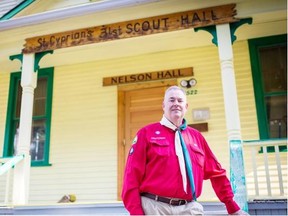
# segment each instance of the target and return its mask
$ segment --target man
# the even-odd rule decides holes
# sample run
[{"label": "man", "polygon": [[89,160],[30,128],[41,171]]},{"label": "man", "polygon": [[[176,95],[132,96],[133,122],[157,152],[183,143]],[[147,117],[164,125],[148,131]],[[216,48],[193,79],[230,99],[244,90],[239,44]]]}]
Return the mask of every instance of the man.
[{"label": "man", "polygon": [[214,190],[219,199],[224,203],[229,214],[244,215],[248,215],[246,212],[242,211],[233,199],[233,194],[230,183],[226,176],[226,172],[221,166],[210,149],[204,137],[196,130],[187,126],[184,116],[188,107],[186,96],[184,91],[177,86],[172,86],[166,90],[162,106],[164,113],[161,121],[144,127],[139,130],[134,140],[128,156],[124,177],[124,181],[122,194],[122,198],[125,206],[131,215],[203,215],[203,206],[195,200],[201,195],[203,179],[210,179]]}]

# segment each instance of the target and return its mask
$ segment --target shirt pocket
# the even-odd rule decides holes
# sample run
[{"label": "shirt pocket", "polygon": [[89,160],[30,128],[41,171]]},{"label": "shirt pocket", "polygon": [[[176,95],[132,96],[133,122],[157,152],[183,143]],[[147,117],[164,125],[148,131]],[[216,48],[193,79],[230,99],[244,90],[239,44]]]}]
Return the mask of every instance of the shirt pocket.
[{"label": "shirt pocket", "polygon": [[202,169],[204,168],[205,158],[204,152],[202,150],[191,145],[190,148],[191,151],[192,149],[192,156],[191,154],[192,162],[192,167],[195,163],[196,164]]},{"label": "shirt pocket", "polygon": [[164,139],[162,140],[153,139],[151,140],[150,141],[152,145],[153,152],[160,156],[169,156],[170,154],[170,149],[169,142],[166,140]]}]

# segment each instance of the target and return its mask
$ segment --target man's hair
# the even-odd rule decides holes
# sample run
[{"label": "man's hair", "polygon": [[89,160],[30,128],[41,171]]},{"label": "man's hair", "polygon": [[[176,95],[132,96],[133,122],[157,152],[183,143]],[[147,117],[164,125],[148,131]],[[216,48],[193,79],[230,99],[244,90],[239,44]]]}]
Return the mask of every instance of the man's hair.
[{"label": "man's hair", "polygon": [[164,97],[164,101],[165,100],[167,93],[172,90],[178,90],[182,91],[182,92],[184,95],[186,99],[186,92],[181,88],[175,85],[174,86],[170,86],[170,87],[166,89]]}]

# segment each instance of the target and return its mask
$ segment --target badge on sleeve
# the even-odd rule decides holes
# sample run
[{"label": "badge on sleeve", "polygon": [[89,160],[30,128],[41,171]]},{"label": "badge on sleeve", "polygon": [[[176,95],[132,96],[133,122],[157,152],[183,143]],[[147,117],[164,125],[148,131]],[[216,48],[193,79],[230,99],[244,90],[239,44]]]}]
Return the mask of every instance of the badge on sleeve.
[{"label": "badge on sleeve", "polygon": [[137,134],[133,140],[132,145],[136,144],[138,139]]},{"label": "badge on sleeve", "polygon": [[134,153],[134,149],[133,145],[137,143],[138,138],[137,135],[136,135],[132,142],[132,145],[129,152],[129,155],[132,155]]},{"label": "badge on sleeve", "polygon": [[133,146],[132,146],[129,152],[129,155],[132,155],[134,151],[134,150]]}]

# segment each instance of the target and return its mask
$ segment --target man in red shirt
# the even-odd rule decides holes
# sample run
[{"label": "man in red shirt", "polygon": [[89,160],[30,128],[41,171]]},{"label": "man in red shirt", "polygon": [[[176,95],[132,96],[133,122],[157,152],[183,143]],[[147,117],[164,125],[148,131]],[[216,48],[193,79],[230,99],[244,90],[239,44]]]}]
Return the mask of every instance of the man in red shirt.
[{"label": "man in red shirt", "polygon": [[[124,177],[124,181],[122,194],[122,198],[125,206],[131,215],[195,215],[204,214],[202,205],[196,201],[202,192],[203,180],[210,179],[214,190],[220,201],[224,203],[229,214],[242,215],[248,215],[246,212],[242,211],[234,200],[230,182],[226,176],[226,172],[221,166],[212,152],[203,136],[196,130],[187,126],[184,116],[188,107],[186,96],[184,91],[175,85],[166,90],[162,106],[164,113],[162,120],[156,123],[148,125],[139,130],[134,140],[128,156]],[[179,150],[178,143],[184,141],[192,166],[192,180],[187,174],[189,170],[185,169],[184,158],[183,160],[184,149]]]}]

